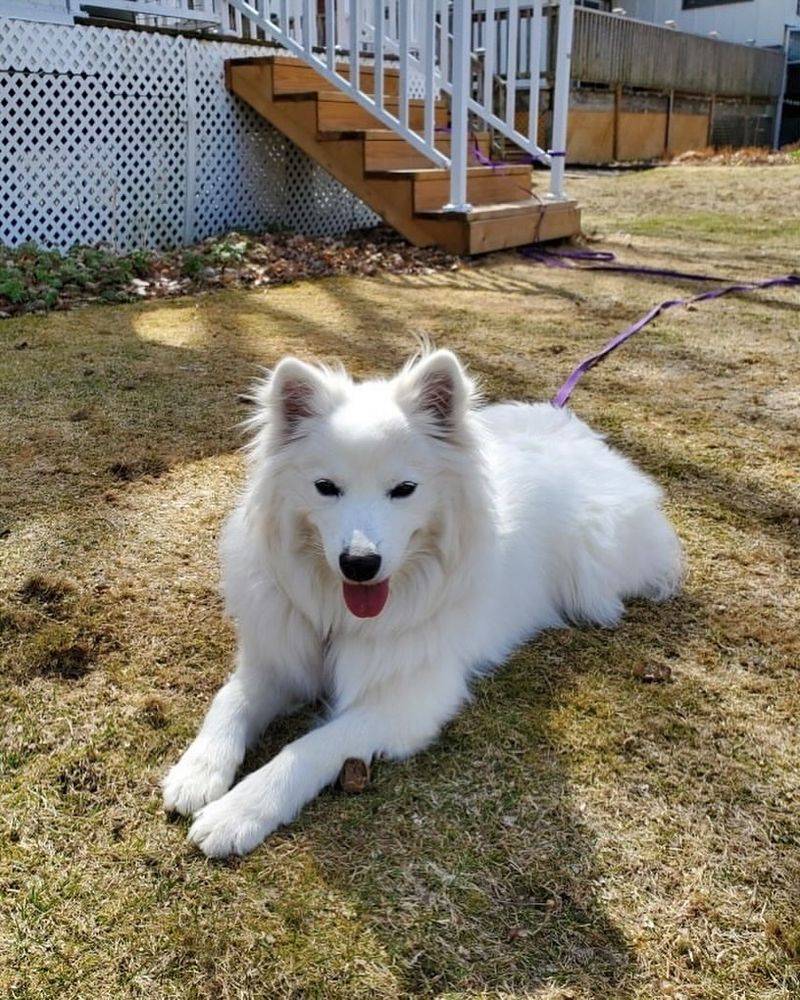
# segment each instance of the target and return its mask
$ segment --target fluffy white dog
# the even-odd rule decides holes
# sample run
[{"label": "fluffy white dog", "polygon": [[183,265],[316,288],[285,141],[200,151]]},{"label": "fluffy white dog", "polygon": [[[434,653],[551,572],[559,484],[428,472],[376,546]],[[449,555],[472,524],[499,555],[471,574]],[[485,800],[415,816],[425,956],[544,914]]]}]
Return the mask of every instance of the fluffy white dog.
[{"label": "fluffy white dog", "polygon": [[[413,360],[393,379],[355,383],[345,374],[285,358],[259,388],[247,488],[224,530],[221,549],[226,605],[238,628],[237,669],[216,696],[196,738],[164,780],[164,806],[195,817],[188,836],[211,858],[248,853],[336,778],[346,758],[405,757],[425,747],[467,700],[471,677],[501,663],[517,645],[542,629],[580,620],[611,626],[622,616],[624,598],[643,595],[658,600],[675,593],[683,573],[680,545],[660,506],[660,493],[655,484],[570,412],[545,404],[476,406],[473,383],[452,353],[440,350]],[[230,789],[246,751],[276,715],[323,696],[331,708],[326,720]]]}]

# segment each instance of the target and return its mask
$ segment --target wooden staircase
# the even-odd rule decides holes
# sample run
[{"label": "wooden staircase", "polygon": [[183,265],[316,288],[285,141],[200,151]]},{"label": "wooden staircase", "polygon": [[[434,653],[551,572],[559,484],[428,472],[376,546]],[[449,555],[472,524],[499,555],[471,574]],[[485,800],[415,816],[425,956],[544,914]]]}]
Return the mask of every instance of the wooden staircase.
[{"label": "wooden staircase", "polygon": [[[528,164],[485,165],[479,161],[489,153],[488,133],[473,134],[469,139],[468,200],[472,206],[471,212],[445,212],[442,207],[449,197],[449,173],[436,167],[401,136],[382,126],[370,113],[344,93],[334,89],[313,68],[296,58],[281,55],[272,57],[229,60],[226,64],[226,85],[411,242],[419,246],[436,245],[456,254],[474,254],[575,235],[580,229],[580,212],[575,201],[548,201],[532,193],[532,171]],[[444,101],[435,107],[435,121],[440,136],[435,145],[449,156],[448,112]],[[396,114],[398,71],[384,71],[384,107]],[[422,128],[423,102],[409,101],[409,124]],[[359,87],[372,94],[372,69],[360,67]],[[347,77],[347,66],[336,69]]]}]

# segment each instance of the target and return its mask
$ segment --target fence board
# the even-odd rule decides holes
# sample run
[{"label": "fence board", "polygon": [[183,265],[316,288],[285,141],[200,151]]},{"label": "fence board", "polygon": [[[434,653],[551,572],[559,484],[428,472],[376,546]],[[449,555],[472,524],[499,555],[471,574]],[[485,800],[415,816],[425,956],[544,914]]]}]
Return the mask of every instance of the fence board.
[{"label": "fence board", "polygon": [[576,11],[572,59],[572,78],[578,80],[662,90],[676,89],[686,93],[763,98],[776,97],[780,94],[783,63],[782,53],[764,49],[724,42],[579,7]]}]

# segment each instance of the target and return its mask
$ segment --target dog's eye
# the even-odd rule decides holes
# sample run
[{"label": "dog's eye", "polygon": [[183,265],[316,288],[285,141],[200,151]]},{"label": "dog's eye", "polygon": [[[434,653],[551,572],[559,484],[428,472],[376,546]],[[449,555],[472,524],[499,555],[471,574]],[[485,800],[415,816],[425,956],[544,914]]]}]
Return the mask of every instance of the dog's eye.
[{"label": "dog's eye", "polygon": [[324,496],[341,496],[341,490],[335,483],[328,479],[318,479],[314,485],[319,493]]},{"label": "dog's eye", "polygon": [[417,489],[417,483],[406,481],[397,485],[388,492],[391,499],[404,498],[409,496]]}]

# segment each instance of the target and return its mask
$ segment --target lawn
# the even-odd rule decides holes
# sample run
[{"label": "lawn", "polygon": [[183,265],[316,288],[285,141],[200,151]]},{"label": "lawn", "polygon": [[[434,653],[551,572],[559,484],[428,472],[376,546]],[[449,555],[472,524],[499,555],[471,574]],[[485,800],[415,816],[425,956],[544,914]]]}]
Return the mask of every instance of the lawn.
[{"label": "lawn", "polygon": [[[798,460],[800,433],[800,298],[796,290],[773,290],[668,313],[580,384],[573,407],[660,481],[689,558],[684,596],[660,607],[636,603],[618,630],[578,628],[542,636],[476,689],[474,702],[427,753],[403,764],[378,764],[363,796],[328,792],[243,861],[211,864],[185,842],[186,821],[169,821],[161,812],[158,779],[187,743],[229,667],[233,633],[220,614],[215,549],[219,527],[242,481],[241,396],[258,370],[288,352],[346,362],[356,373],[389,372],[408,355],[419,332],[461,353],[492,398],[547,398],[581,356],[661,299],[690,292],[690,283],[542,268],[510,253],[430,274],[342,278],[9,319],[0,324],[0,642],[0,995],[18,998],[309,998],[480,997],[714,1000],[797,998],[800,990],[800,631]],[[615,175],[584,173],[569,179],[594,245],[632,261],[747,279],[786,273],[800,262],[800,168],[677,167]],[[308,713],[274,726],[246,766],[262,762],[311,721]],[[640,673],[666,667],[671,680],[647,685]]]}]

